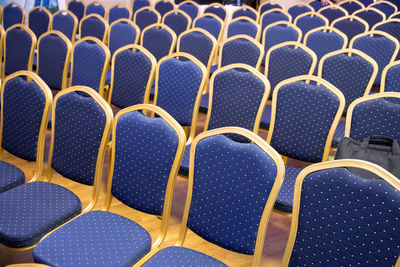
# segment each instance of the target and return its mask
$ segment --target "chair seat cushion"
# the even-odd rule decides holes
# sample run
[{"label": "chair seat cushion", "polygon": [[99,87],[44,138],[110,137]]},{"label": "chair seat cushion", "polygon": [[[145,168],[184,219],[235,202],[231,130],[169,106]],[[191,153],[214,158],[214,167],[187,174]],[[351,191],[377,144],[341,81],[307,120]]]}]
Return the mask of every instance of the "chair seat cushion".
[{"label": "chair seat cushion", "polygon": [[218,68],[218,64],[214,64],[216,65],[212,65],[210,69],[210,77]]},{"label": "chair seat cushion", "polygon": [[44,235],[77,215],[81,212],[81,203],[78,197],[69,190],[59,185],[43,182],[33,182],[18,186],[0,194],[0,243],[10,247],[18,248],[32,245],[39,241]]},{"label": "chair seat cushion", "polygon": [[287,164],[285,166],[285,176],[281,188],[274,206],[274,209],[278,210],[283,212],[290,213],[292,212],[293,200],[294,188],[296,179],[301,170],[301,169],[298,168]]},{"label": "chair seat cushion", "polygon": [[334,133],[331,146],[333,147],[337,147],[340,140],[338,140],[344,137],[345,127],[345,121],[339,121],[338,125]]},{"label": "chair seat cushion", "polygon": [[191,146],[190,144],[185,147],[185,149],[184,154],[182,158],[180,167],[179,172],[180,175],[187,176],[189,175],[189,166],[190,152]]},{"label": "chair seat cushion", "polygon": [[146,230],[136,223],[126,218],[113,213],[102,211],[94,211],[83,214],[54,232],[41,241],[34,249],[33,254],[35,262],[41,263],[53,266],[131,266],[148,253],[151,248],[151,238]]},{"label": "chair seat cushion", "polygon": [[143,266],[228,266],[223,263],[209,256],[194,250],[182,247],[173,246],[175,247],[168,247],[163,249],[153,256],[150,260],[146,262]]},{"label": "chair seat cushion", "polygon": [[108,70],[106,74],[105,83],[105,85],[110,85],[111,83],[111,70]]},{"label": "chair seat cushion", "polygon": [[203,94],[200,102],[199,112],[203,113],[207,113],[209,104],[209,94],[207,93],[205,94]]},{"label": "chair seat cushion", "polygon": [[25,180],[25,176],[24,172],[15,166],[9,163],[2,161],[0,161],[0,193],[4,192],[10,189],[19,185],[24,184]]},{"label": "chair seat cushion", "polygon": [[266,105],[264,109],[260,123],[260,128],[264,130],[269,130],[269,128],[271,120],[271,113],[272,107],[270,105]]}]

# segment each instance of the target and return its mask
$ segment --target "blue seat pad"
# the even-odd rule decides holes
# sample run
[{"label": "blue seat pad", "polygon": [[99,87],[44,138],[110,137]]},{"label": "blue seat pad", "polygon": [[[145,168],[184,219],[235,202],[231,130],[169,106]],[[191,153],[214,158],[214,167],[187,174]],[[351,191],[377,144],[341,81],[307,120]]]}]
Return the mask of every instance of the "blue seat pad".
[{"label": "blue seat pad", "polygon": [[14,187],[25,183],[25,175],[23,171],[17,167],[9,163],[2,161],[0,161],[0,193],[4,192]]},{"label": "blue seat pad", "polygon": [[203,94],[200,102],[199,112],[203,113],[207,113],[208,109],[209,101],[209,93],[205,93],[207,94]]},{"label": "blue seat pad", "polygon": [[339,122],[335,131],[332,141],[332,147],[337,147],[339,142],[339,139],[344,137],[345,127],[345,121],[339,121]]},{"label": "blue seat pad", "polygon": [[180,174],[184,176],[188,176],[189,174],[189,166],[190,154],[191,144],[190,144],[185,147],[185,149],[184,154],[182,158],[180,167],[179,171],[179,175]]},{"label": "blue seat pad", "polygon": [[271,113],[272,107],[270,105],[266,105],[264,109],[260,123],[260,128],[265,130],[269,130],[269,128],[271,120]]},{"label": "blue seat pad", "polygon": [[296,179],[301,170],[302,169],[286,164],[285,167],[285,175],[281,188],[274,206],[274,209],[284,212],[289,213],[292,213],[294,188]]}]

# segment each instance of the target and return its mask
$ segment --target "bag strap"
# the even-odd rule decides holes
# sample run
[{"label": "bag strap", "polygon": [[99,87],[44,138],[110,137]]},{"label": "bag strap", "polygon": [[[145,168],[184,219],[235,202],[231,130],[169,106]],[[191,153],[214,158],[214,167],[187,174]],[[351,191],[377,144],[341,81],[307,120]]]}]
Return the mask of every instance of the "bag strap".
[{"label": "bag strap", "polygon": [[400,155],[400,147],[398,143],[395,139],[381,135],[373,135],[366,137],[361,144],[361,146],[363,149],[367,149],[368,145],[372,143],[374,142],[372,141],[381,141],[388,144],[388,145],[385,146],[391,146],[392,148],[392,154],[395,155]]}]

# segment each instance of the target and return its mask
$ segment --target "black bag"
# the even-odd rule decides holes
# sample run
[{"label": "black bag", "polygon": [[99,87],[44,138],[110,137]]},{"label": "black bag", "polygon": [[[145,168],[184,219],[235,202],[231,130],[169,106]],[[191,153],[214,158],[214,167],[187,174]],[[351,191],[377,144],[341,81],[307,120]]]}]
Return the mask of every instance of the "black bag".
[{"label": "black bag", "polygon": [[[368,161],[377,164],[393,174],[395,176],[400,179],[400,147],[396,140],[391,138],[379,135],[372,135],[366,138],[365,138],[363,142],[358,142],[348,137],[344,137],[339,143],[335,158],[336,159],[358,159]],[[358,168],[349,168],[350,171],[359,176],[367,178],[378,178],[374,173]]]}]

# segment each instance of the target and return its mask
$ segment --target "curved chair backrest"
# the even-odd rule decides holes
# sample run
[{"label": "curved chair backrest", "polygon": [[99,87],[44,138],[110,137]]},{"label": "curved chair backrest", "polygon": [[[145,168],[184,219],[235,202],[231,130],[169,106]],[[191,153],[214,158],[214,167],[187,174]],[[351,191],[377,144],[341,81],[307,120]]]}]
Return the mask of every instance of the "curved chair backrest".
[{"label": "curved chair backrest", "polygon": [[358,10],[363,9],[364,7],[363,3],[357,0],[346,0],[341,2],[337,5],[343,8],[347,11],[349,15],[351,15]]},{"label": "curved chair backrest", "polygon": [[346,121],[345,136],[351,137],[353,139],[362,142],[367,137],[371,135],[382,135],[393,138],[398,142],[400,142],[400,93],[396,92],[384,92],[379,94],[367,95],[357,99],[350,104]]},{"label": "curved chair backrest", "polygon": [[84,17],[81,21],[79,27],[79,31],[80,39],[90,36],[98,39],[103,42],[107,41],[106,40],[108,30],[109,26],[106,20],[102,17],[97,14],[91,14],[89,15]]},{"label": "curved chair backrest", "polygon": [[284,10],[284,9],[283,5],[278,2],[272,1],[270,0],[265,2],[259,6],[259,15],[260,17],[266,12],[272,9],[279,9]]},{"label": "curved chair backrest", "polygon": [[261,33],[261,29],[259,25],[253,20],[247,17],[237,17],[239,18],[232,19],[227,26],[227,36],[228,38],[232,37],[236,35],[245,34],[249,36],[258,41],[260,38]]},{"label": "curved chair backrest", "polygon": [[136,44],[132,45],[129,45],[122,47],[115,52],[112,58],[112,68],[111,85],[107,99],[109,104],[113,104],[119,108],[124,108],[138,104],[147,103],[150,95],[150,90],[153,83],[156,65],[156,61],[153,55],[144,48]]},{"label": "curved chair backrest", "polygon": [[183,11],[192,18],[192,23],[196,17],[200,14],[200,9],[199,5],[195,2],[190,0],[188,0],[181,2],[177,7],[178,9]]},{"label": "curved chair backrest", "polygon": [[41,36],[38,41],[37,50],[37,73],[50,88],[59,90],[67,88],[67,81],[72,48],[72,45],[68,38],[60,32],[56,31],[49,31]]},{"label": "curved chair backrest", "polygon": [[245,17],[249,18],[253,20],[257,23],[259,19],[259,13],[253,8],[249,6],[241,6],[243,7],[239,7],[234,11],[233,11],[231,19],[235,19],[239,17]]},{"label": "curved chair backrest", "polygon": [[147,27],[153,24],[157,23],[161,23],[161,16],[154,8],[150,7],[143,7],[134,14],[134,23],[140,28],[141,32]]},{"label": "curved chair backrest", "polygon": [[[321,1],[317,0],[311,0],[306,3],[313,8],[315,12],[317,12],[324,7],[324,6]],[[327,0],[327,5],[332,5],[332,3],[328,1]]]},{"label": "curved chair backrest", "polygon": [[386,19],[386,15],[381,11],[375,8],[368,7],[357,11],[352,14],[364,20],[368,23],[369,27],[369,29],[372,29],[373,26],[378,23],[385,20]]},{"label": "curved chair backrest", "polygon": [[132,17],[134,18],[137,11],[142,8],[145,7],[151,7],[151,2],[148,0],[133,0],[132,3],[132,8],[131,6],[132,13]]},{"label": "curved chair backrest", "polygon": [[203,29],[197,28],[193,28],[181,34],[178,39],[177,44],[177,52],[182,52],[187,53],[193,56],[199,60],[206,68],[208,74],[210,71],[214,55],[215,55],[217,47],[217,42],[215,38],[210,33]]},{"label": "curved chair backrest", "polygon": [[91,88],[102,96],[103,94],[107,67],[110,61],[110,53],[108,48],[99,40],[93,37],[86,37],[81,39],[74,44],[72,53],[71,72],[71,86],[79,85],[80,86],[86,86]]},{"label": "curved chair backrest", "polygon": [[371,57],[360,51],[353,49],[344,49],[342,50],[336,51],[326,54],[320,61],[318,72],[318,76],[329,82],[342,92],[346,100],[345,113],[350,103],[356,99],[364,95],[368,95],[378,72],[378,65]]},{"label": "curved chair backrest", "polygon": [[323,16],[315,12],[309,12],[300,15],[295,19],[294,23],[297,27],[301,29],[303,37],[311,30],[320,27],[327,26],[329,25],[329,21]]},{"label": "curved chair backrest", "polygon": [[78,27],[78,23],[79,23],[77,18],[71,11],[67,10],[61,10],[54,13],[51,23],[51,30],[56,30],[61,32],[72,42],[76,41],[75,40]]},{"label": "curved chair backrest", "polygon": [[398,7],[394,4],[388,1],[382,1],[384,0],[377,2],[375,2],[369,5],[369,7],[372,7],[377,9],[381,11],[385,14],[387,18],[398,11]]},{"label": "curved chair backrest", "polygon": [[30,10],[28,14],[28,26],[35,34],[37,39],[44,33],[48,31],[50,28],[50,23],[52,16],[52,15],[46,8],[39,6],[37,6]]},{"label": "curved chair backrest", "polygon": [[113,56],[116,50],[126,45],[133,44],[137,44],[139,40],[140,34],[140,30],[138,26],[134,24],[131,20],[127,19],[120,19],[115,21],[110,25],[108,33],[108,41],[111,57]]},{"label": "curved chair backrest", "polygon": [[348,16],[348,12],[343,8],[339,6],[333,5],[329,5],[320,9],[319,9],[318,13],[328,19],[330,25],[335,19],[345,16]]},{"label": "curved chair backrest", "polygon": [[262,37],[262,44],[265,51],[265,55],[269,51],[271,47],[284,42],[291,41],[300,42],[302,38],[302,33],[300,29],[296,26],[289,22],[282,21],[271,24],[265,28]]},{"label": "curved chair backrest", "polygon": [[[370,265],[372,261],[377,265],[388,265],[395,266],[400,252],[397,245],[400,241],[400,237],[396,233],[397,229],[390,222],[396,221],[399,215],[398,207],[400,203],[400,184],[397,178],[382,168],[369,162],[351,159],[331,161],[313,165],[305,169],[299,174],[295,184],[294,197],[294,204],[289,238],[283,260],[282,266],[295,266],[312,264],[317,262],[322,265],[334,262],[339,265]],[[350,172],[350,167],[363,169],[377,175],[380,179],[363,178]],[[379,252],[375,254],[377,242],[380,244]],[[328,232],[336,234],[326,234]],[[318,249],[323,246],[323,250]]]},{"label": "curved chair backrest", "polygon": [[224,23],[217,15],[209,13],[210,14],[203,14],[203,15],[196,18],[193,22],[193,28],[199,28],[203,29],[207,31],[214,36],[218,44],[221,40],[223,35],[224,27]]},{"label": "curved chair backrest", "polygon": [[169,55],[174,51],[177,37],[173,30],[163,24],[157,23],[149,26],[144,29],[141,34],[141,39],[140,44],[150,52],[156,59],[158,61],[163,57]]},{"label": "curved chair backrest", "polygon": [[[376,30],[385,32],[391,35],[397,39],[400,43],[400,19],[388,19],[388,20],[377,23],[372,29],[372,31],[376,31]],[[398,53],[396,57],[396,60],[400,59],[400,53]]]},{"label": "curved chair backrest", "polygon": [[276,87],[281,81],[297,76],[304,75],[311,75],[313,74],[317,64],[317,56],[311,49],[302,44],[297,42],[289,41],[274,46],[266,53],[265,70],[265,74],[271,85],[271,97]]},{"label": "curved chair backrest", "polygon": [[158,0],[154,5],[155,10],[161,15],[161,18],[163,18],[165,14],[175,9],[175,3],[169,0]]},{"label": "curved chair backrest", "polygon": [[84,3],[85,2],[83,2],[79,0],[73,0],[68,3],[68,10],[74,14],[78,20],[78,24],[84,16],[85,15],[85,11],[86,7]]},{"label": "curved chair backrest", "polygon": [[400,11],[397,12],[391,15],[388,19],[396,18],[399,19],[400,17]]},{"label": "curved chair backrest", "polygon": [[381,79],[380,92],[400,92],[400,61],[394,61],[386,66],[383,70],[382,72]]},{"label": "curved chair backrest", "polygon": [[348,16],[340,18],[336,20],[331,23],[331,26],[339,30],[344,33],[347,36],[349,43],[353,37],[361,33],[367,32],[369,30],[369,26],[367,22],[357,16],[351,15],[352,16]]},{"label": "curved chair backrest", "polygon": [[318,77],[308,75],[291,78],[281,82],[276,87],[273,94],[272,101],[271,123],[269,128],[267,142],[277,150],[281,154],[296,159],[308,162],[318,162],[328,160],[329,152],[334,132],[341,116],[345,105],[345,100],[343,95],[338,89],[328,82]]},{"label": "curved chair backrest", "polygon": [[125,5],[118,3],[110,7],[108,13],[108,22],[110,25],[115,21],[123,18],[131,20],[132,19],[132,15],[130,9]]},{"label": "curved chair backrest", "polygon": [[220,18],[224,23],[224,25],[227,21],[228,17],[227,11],[225,8],[225,6],[219,3],[212,3],[208,5],[207,5],[203,11],[203,14],[214,14]]},{"label": "curved chair backrest", "polygon": [[179,37],[181,33],[187,30],[191,27],[191,23],[192,23],[190,16],[185,13],[185,12],[178,9],[169,12],[165,14],[162,20],[162,24],[164,24],[171,28],[175,33],[177,37]]},{"label": "curved chair backrest", "polygon": [[355,49],[362,51],[375,60],[379,67],[378,72],[374,84],[376,86],[380,85],[381,79],[381,74],[383,70],[386,66],[394,61],[399,51],[399,41],[395,38],[389,34],[381,31],[372,31],[355,36],[350,43],[349,47]]},{"label": "curved chair backrest", "polygon": [[11,2],[4,6],[3,11],[3,24],[4,30],[6,30],[10,27],[16,24],[25,24],[25,18],[26,14],[24,9],[17,3],[13,2]]},{"label": "curved chair backrest", "polygon": [[2,74],[3,80],[7,74],[8,75],[20,70],[26,70],[31,71],[33,62],[35,47],[36,49],[36,39],[35,35],[27,26],[20,24],[16,24],[7,29],[5,34],[4,49],[4,65],[2,69]]},{"label": "curved chair backrest", "polygon": [[107,10],[104,5],[100,2],[96,1],[94,1],[86,5],[85,12],[85,16],[87,16],[91,14],[97,14],[102,17],[105,18],[107,17]]},{"label": "curved chair backrest", "polygon": [[298,16],[304,13],[310,12],[314,10],[313,8],[306,3],[304,2],[298,2],[288,7],[287,11],[291,16],[294,21],[297,17]]},{"label": "curved chair backrest", "polygon": [[266,27],[274,23],[279,21],[283,21],[292,22],[292,18],[291,18],[290,14],[289,14],[281,9],[272,9],[268,11],[263,13],[260,18],[261,31],[263,32]]}]

